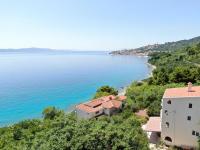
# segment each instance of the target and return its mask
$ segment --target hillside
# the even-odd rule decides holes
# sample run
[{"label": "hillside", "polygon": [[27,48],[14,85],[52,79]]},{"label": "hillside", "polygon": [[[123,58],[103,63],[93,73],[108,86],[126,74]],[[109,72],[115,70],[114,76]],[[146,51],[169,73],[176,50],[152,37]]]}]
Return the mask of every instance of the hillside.
[{"label": "hillside", "polygon": [[187,40],[183,40],[172,42],[167,42],[163,44],[159,44],[149,45],[141,47],[134,49],[127,49],[121,50],[113,51],[109,54],[118,55],[148,55],[155,51],[161,52],[164,51],[174,51],[184,48],[188,46],[191,46],[196,44],[200,42],[200,36]]}]

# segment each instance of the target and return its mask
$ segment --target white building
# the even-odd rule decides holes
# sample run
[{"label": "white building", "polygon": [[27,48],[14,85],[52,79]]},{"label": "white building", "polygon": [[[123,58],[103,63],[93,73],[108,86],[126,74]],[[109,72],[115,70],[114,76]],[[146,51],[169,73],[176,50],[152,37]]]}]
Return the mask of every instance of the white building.
[{"label": "white building", "polygon": [[162,102],[161,119],[161,137],[164,142],[168,145],[179,146],[177,147],[188,148],[194,148],[198,146],[198,139],[200,135],[200,86],[192,86],[192,83],[188,83],[188,87],[180,88],[171,88],[166,90],[163,96]]},{"label": "white building", "polygon": [[126,96],[120,96],[108,95],[110,96],[106,96],[96,99],[92,100],[88,102],[80,104],[76,106],[76,113],[78,118],[87,119],[88,119],[92,118],[97,117],[104,114],[109,116],[117,112],[121,109],[123,105],[125,100],[126,100]]}]

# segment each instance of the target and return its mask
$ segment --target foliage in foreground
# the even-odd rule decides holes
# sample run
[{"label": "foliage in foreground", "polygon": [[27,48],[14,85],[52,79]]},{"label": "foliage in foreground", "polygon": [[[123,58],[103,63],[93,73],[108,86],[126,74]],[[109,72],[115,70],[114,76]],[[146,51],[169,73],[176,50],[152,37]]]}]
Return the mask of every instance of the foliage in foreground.
[{"label": "foliage in foreground", "polygon": [[[25,150],[23,149],[32,150],[30,149],[44,150],[48,149],[55,150],[65,149],[68,150],[72,149],[77,150],[94,150],[111,149],[115,150],[122,149],[130,149],[143,150],[148,149],[148,142],[146,136],[143,132],[140,126],[141,122],[127,109],[123,112],[117,115],[110,117],[103,116],[97,119],[85,120],[77,120],[75,114],[66,114],[60,111],[53,108],[47,108],[51,111],[44,111],[43,114],[46,119],[38,120],[28,120],[22,121],[9,127],[0,128],[0,149],[14,149]],[[46,117],[50,114],[56,114],[52,117]]]}]

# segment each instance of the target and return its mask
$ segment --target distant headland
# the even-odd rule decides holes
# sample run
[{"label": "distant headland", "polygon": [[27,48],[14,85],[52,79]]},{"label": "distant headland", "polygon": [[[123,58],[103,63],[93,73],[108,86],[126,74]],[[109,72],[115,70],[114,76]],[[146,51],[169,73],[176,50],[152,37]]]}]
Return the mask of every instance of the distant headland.
[{"label": "distant headland", "polygon": [[118,50],[110,52],[110,54],[115,55],[133,55],[144,56],[148,56],[154,52],[168,52],[173,51],[184,48],[188,46],[190,46],[196,44],[200,42],[200,36],[193,38],[192,39],[176,41],[174,42],[167,42],[163,44],[157,44],[149,45],[133,49],[128,49]]}]

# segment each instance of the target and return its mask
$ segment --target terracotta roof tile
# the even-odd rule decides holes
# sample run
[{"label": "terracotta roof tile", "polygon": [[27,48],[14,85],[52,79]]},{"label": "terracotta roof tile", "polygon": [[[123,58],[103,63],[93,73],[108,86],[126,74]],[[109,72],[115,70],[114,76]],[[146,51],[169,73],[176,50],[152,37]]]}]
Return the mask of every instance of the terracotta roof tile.
[{"label": "terracotta roof tile", "polygon": [[108,108],[109,109],[115,106],[113,104],[111,101],[107,101],[107,102],[102,103],[102,107],[104,108]]},{"label": "terracotta roof tile", "polygon": [[163,97],[164,98],[171,98],[175,97],[173,98],[189,97],[200,97],[200,86],[193,86],[191,89],[191,91],[188,91],[188,87],[178,88],[174,88],[166,89],[164,94]]},{"label": "terracotta roof tile", "polygon": [[124,98],[125,97],[120,97],[120,99],[121,101],[117,100],[115,100],[116,98],[116,96],[112,95],[108,95],[110,96],[106,96],[96,99],[93,100],[82,104],[77,105],[76,108],[89,113],[91,112],[95,112],[100,110],[104,108],[109,108],[107,109],[114,108],[120,108],[122,103],[123,102],[121,102]]},{"label": "terracotta roof tile", "polygon": [[106,96],[99,98],[102,99],[104,101],[108,101],[112,100],[116,98],[116,96],[112,95],[108,95],[110,96]]},{"label": "terracotta roof tile", "polygon": [[122,102],[115,100],[110,101],[112,102],[115,108],[120,108],[122,104]]},{"label": "terracotta roof tile", "polygon": [[119,101],[115,100],[112,100],[102,103],[102,106],[105,108],[109,108],[107,109],[114,108],[120,108],[120,107],[122,103]]},{"label": "terracotta roof tile", "polygon": [[127,97],[123,95],[117,97],[118,99],[116,100],[124,101],[128,98]]},{"label": "terracotta roof tile", "polygon": [[94,107],[102,104],[103,100],[102,102],[102,99],[95,99],[91,101],[90,101],[84,104],[89,106],[91,107]]},{"label": "terracotta roof tile", "polygon": [[104,107],[100,106],[93,108],[88,106],[84,104],[80,104],[75,107],[78,109],[89,113],[98,111],[104,109],[102,108]]}]

